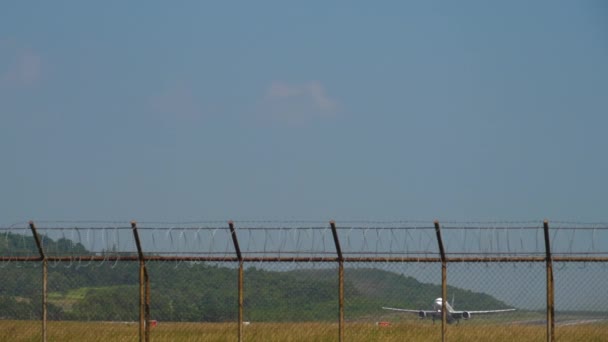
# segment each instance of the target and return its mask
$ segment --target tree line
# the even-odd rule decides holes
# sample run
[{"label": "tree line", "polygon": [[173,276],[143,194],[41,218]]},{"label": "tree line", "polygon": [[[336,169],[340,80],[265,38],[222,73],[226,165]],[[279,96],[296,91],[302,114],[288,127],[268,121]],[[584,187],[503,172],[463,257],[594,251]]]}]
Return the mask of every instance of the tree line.
[{"label": "tree line", "polygon": [[[71,320],[134,321],[138,319],[139,277],[137,262],[110,262],[85,264],[63,262],[49,265],[48,282],[48,318],[54,320]],[[216,322],[235,321],[238,313],[237,272],[236,265],[199,263],[149,262],[147,267],[151,282],[151,311],[153,319],[168,321]],[[336,321],[338,313],[338,281],[336,268],[283,270],[264,265],[247,267],[244,276],[244,291],[245,319],[251,321]],[[381,306],[391,306],[427,309],[432,300],[442,293],[439,285],[418,282],[415,278],[374,268],[347,268],[345,272],[345,309],[349,320],[384,314]],[[0,266],[0,319],[39,319],[41,315],[41,263],[24,263],[10,262]],[[471,310],[479,308],[506,308],[505,304],[488,295],[451,287],[448,292],[455,295],[461,303]],[[19,246],[32,248],[26,237],[10,234],[0,244],[0,256],[4,251],[1,246],[9,244],[14,252],[16,238]],[[53,241],[49,239],[44,243],[60,252],[63,247],[68,252],[80,247],[69,241]]]}]

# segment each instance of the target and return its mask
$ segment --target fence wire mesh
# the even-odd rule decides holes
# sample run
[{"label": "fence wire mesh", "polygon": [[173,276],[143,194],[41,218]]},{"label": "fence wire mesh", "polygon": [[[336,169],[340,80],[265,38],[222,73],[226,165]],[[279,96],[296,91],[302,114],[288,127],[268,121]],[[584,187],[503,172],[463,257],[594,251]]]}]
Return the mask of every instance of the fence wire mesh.
[{"label": "fence wire mesh", "polygon": [[[440,226],[427,222],[345,222],[333,224],[310,221],[244,221],[240,222],[142,223],[106,222],[46,222],[18,224],[0,228],[0,340],[21,341],[43,340],[60,341],[148,341],[332,341],[341,339],[348,341],[508,340],[535,341],[546,339],[562,341],[603,340],[608,332],[608,296],[604,289],[608,276],[608,225],[599,223],[554,222],[548,230],[542,222],[446,222]],[[444,283],[448,308],[446,334],[442,336],[441,300]],[[550,317],[548,293],[554,291],[554,318]],[[447,278],[442,280],[442,261],[447,267]],[[439,235],[446,252],[442,255],[438,247]],[[547,240],[552,253],[547,259]],[[548,281],[549,270],[553,273],[553,282]]]},{"label": "fence wire mesh", "polygon": [[338,336],[338,324],[327,322],[337,322],[338,316],[338,294],[336,290],[338,283],[336,268],[335,264],[318,263],[270,262],[268,263],[259,263],[245,269],[244,308],[245,313],[244,340],[263,341],[287,341],[292,340],[309,341],[318,340],[320,336]]},{"label": "fence wire mesh", "polygon": [[134,262],[127,262],[81,261],[76,259],[71,262],[50,262],[48,270],[48,292],[47,296],[49,312],[48,319],[48,340],[53,341],[94,341],[111,340],[113,336],[125,341],[136,340],[138,336],[138,265]]},{"label": "fence wire mesh", "polygon": [[[40,340],[41,336],[41,331],[39,322],[42,318],[40,302],[42,294],[42,272],[40,263],[11,261],[0,264],[0,320],[2,328],[0,330],[0,340],[4,341],[19,340],[23,341]],[[52,307],[48,309],[55,311]]]},{"label": "fence wire mesh", "polygon": [[558,340],[569,341],[578,339],[582,341],[599,341],[598,336],[606,338],[608,331],[608,296],[606,290],[606,284],[608,284],[608,263],[583,263],[561,262],[555,264],[555,279],[556,335]]},{"label": "fence wire mesh", "polygon": [[384,308],[406,308],[416,310],[428,310],[435,299],[441,296],[441,264],[435,262],[397,263],[387,263],[354,262],[348,264],[345,270],[345,308],[346,316],[345,339],[349,341],[393,341],[429,339],[440,338],[440,331],[431,327],[430,322],[420,321],[418,313],[408,313],[392,311]]}]

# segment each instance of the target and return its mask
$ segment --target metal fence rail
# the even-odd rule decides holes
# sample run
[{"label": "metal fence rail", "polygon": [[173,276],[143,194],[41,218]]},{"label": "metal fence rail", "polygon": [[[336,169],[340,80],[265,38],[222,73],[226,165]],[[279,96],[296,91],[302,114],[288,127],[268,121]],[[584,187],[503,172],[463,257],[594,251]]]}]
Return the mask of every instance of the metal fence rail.
[{"label": "metal fence rail", "polygon": [[[155,276],[147,267],[153,263],[209,263],[215,265],[236,265],[236,340],[241,341],[247,340],[245,329],[247,309],[245,294],[246,279],[245,268],[249,264],[263,267],[274,263],[296,265],[328,264],[337,266],[336,339],[344,342],[351,320],[345,320],[348,291],[345,287],[345,265],[382,265],[386,267],[428,264],[441,265],[441,298],[448,299],[449,273],[451,264],[457,269],[456,265],[513,265],[518,264],[543,265],[546,275],[544,285],[547,341],[556,341],[554,263],[565,265],[572,263],[608,265],[608,226],[604,224],[557,223],[550,230],[549,221],[540,222],[507,223],[411,222],[346,222],[342,225],[333,221],[326,224],[315,222],[239,222],[195,224],[136,223],[98,226],[90,223],[84,225],[60,222],[20,225],[0,228],[0,247],[6,245],[0,252],[0,266],[12,264],[41,264],[40,304],[41,340],[47,342],[48,334],[49,308],[48,301],[49,265],[102,263],[114,264],[126,262],[138,265],[138,337],[140,341],[149,341],[152,333],[151,307],[154,301],[151,283]],[[447,300],[443,300],[441,314],[441,341],[449,340]],[[28,230],[34,241],[34,246],[26,238]],[[482,278],[481,272],[474,271],[475,275]],[[67,299],[63,305],[72,305]]]}]

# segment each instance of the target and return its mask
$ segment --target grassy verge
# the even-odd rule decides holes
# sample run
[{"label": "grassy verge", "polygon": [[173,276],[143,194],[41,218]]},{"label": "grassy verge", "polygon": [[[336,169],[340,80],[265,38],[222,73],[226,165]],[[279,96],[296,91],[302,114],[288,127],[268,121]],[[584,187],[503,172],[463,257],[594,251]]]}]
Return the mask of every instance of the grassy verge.
[{"label": "grassy verge", "polygon": [[[65,322],[48,322],[48,341],[138,341],[138,324],[133,322],[120,323],[92,322]],[[336,341],[338,336],[338,325],[334,323],[253,323],[244,327],[245,341],[320,341]],[[379,327],[372,323],[347,323],[345,333],[346,341],[441,341],[441,325],[416,322],[393,323],[390,327]],[[472,325],[460,324],[448,326],[448,338],[450,342],[469,341],[541,341],[545,339],[546,327],[542,325]],[[158,326],[151,329],[151,341],[237,341],[237,323],[184,323],[160,322]],[[599,323],[557,327],[557,341],[605,341],[608,331],[608,323]],[[41,325],[39,321],[0,321],[0,341],[39,341]]]}]

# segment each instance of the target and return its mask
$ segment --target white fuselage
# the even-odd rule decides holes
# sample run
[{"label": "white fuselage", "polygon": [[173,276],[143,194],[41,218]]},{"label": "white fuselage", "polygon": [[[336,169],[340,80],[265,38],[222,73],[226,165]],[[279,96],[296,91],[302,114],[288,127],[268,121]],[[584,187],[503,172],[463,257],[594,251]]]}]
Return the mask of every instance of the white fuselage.
[{"label": "white fuselage", "polygon": [[[433,309],[441,313],[442,307],[442,298],[436,298],[433,304]],[[449,302],[446,302],[446,308],[448,313],[454,311]]]},{"label": "white fuselage", "polygon": [[[436,318],[437,319],[441,320],[442,316],[442,306],[443,302],[442,298],[436,298],[433,304],[433,310],[436,311],[432,314],[432,318],[434,322]],[[445,304],[446,305],[447,317],[447,322],[450,323],[458,322],[459,320],[455,318],[451,313],[455,311],[454,310],[447,300]]]}]

